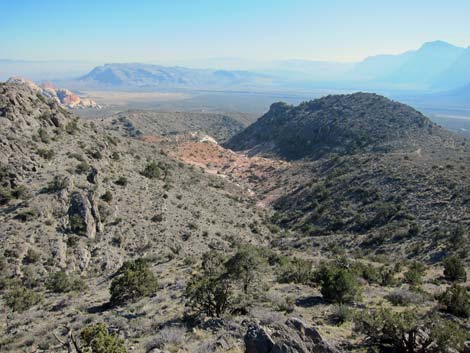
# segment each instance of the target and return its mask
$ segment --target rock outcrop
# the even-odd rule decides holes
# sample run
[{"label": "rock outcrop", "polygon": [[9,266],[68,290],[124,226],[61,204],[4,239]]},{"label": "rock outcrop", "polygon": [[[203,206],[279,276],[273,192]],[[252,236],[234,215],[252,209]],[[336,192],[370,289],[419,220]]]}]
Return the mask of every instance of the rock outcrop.
[{"label": "rock outcrop", "polygon": [[284,325],[276,325],[271,328],[265,328],[256,323],[250,324],[244,339],[246,348],[245,353],[338,353],[340,352],[323,339],[317,330],[312,327],[307,327],[305,323],[296,318],[289,318]]},{"label": "rock outcrop", "polygon": [[70,230],[75,233],[86,236],[87,238],[94,239],[97,232],[101,232],[103,228],[96,203],[92,195],[83,193],[84,192],[76,191],[71,194],[70,201],[70,206],[68,212]]},{"label": "rock outcrop", "polygon": [[90,99],[81,97],[69,90],[64,88],[57,88],[52,84],[47,82],[40,85],[38,85],[32,81],[21,77],[11,77],[6,83],[25,85],[35,92],[40,94],[46,98],[55,100],[59,104],[68,108],[93,108],[97,109],[101,108],[96,102]]}]

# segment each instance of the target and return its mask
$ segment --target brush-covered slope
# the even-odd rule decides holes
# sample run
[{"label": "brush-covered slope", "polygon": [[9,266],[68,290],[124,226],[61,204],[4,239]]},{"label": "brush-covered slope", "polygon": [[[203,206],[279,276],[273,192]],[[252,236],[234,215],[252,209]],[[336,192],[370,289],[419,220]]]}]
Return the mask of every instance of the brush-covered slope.
[{"label": "brush-covered slope", "polygon": [[160,135],[165,136],[194,132],[198,132],[206,134],[221,142],[226,140],[241,131],[254,120],[252,117],[241,113],[230,113],[226,114],[214,113],[192,112],[164,112],[144,110],[131,110],[119,113],[107,119],[103,122],[110,129],[118,131],[125,135],[133,137],[150,136]]},{"label": "brush-covered slope", "polygon": [[420,145],[420,141],[432,139],[448,139],[448,134],[434,124],[419,112],[410,107],[378,95],[365,93],[356,93],[348,95],[337,95],[329,96],[303,103],[298,106],[292,106],[282,103],[276,103],[272,105],[269,111],[256,122],[227,142],[226,146],[231,149],[239,151],[247,151],[252,154],[264,154],[277,156],[288,159],[317,158],[333,153],[340,154],[352,154],[367,151],[384,152],[396,150],[417,149]]},{"label": "brush-covered slope", "polygon": [[[99,319],[113,326],[119,325],[127,335],[143,338],[136,341],[137,351],[143,352],[150,325],[183,314],[182,293],[187,274],[181,265],[182,259],[199,255],[210,248],[227,249],[235,242],[263,242],[269,232],[263,224],[262,216],[255,210],[239,187],[176,161],[163,153],[159,145],[125,138],[96,124],[81,122],[52,100],[48,101],[25,85],[0,84],[0,306],[8,311],[8,319],[0,325],[0,351],[17,352],[27,345],[43,347],[41,351],[63,351],[53,347],[58,344],[51,332],[59,332],[64,324],[80,329],[89,320]],[[124,261],[141,257],[150,260],[152,271],[158,272],[160,284],[168,292],[146,311],[152,313],[145,324],[131,328],[120,310],[93,313],[86,310],[108,302],[111,277]],[[50,275],[61,269],[71,277],[81,277],[87,286],[78,295],[52,292],[44,288]],[[43,301],[24,312],[14,312],[5,304],[6,296],[15,286],[26,287],[41,296]]]}]

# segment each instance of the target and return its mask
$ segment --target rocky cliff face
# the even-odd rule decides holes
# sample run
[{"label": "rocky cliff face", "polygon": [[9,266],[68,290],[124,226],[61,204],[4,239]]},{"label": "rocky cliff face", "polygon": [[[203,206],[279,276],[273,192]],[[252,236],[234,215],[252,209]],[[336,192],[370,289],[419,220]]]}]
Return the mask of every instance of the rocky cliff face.
[{"label": "rocky cliff face", "polygon": [[40,85],[35,84],[33,81],[25,79],[21,77],[12,77],[6,82],[13,84],[18,84],[25,85],[36,92],[47,98],[52,99],[56,101],[63,106],[69,108],[92,108],[99,109],[100,107],[96,102],[90,99],[80,97],[68,89],[55,87],[53,84],[47,82]]}]

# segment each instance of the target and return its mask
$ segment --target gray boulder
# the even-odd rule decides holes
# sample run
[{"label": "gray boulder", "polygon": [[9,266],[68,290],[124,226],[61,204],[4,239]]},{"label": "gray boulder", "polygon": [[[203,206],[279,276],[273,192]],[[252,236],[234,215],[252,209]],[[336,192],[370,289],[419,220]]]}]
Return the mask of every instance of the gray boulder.
[{"label": "gray boulder", "polygon": [[307,327],[305,323],[296,318],[289,318],[284,325],[275,325],[270,329],[262,327],[256,323],[250,324],[244,338],[246,350],[245,353],[337,353],[341,352],[324,340],[316,329],[312,327]]}]

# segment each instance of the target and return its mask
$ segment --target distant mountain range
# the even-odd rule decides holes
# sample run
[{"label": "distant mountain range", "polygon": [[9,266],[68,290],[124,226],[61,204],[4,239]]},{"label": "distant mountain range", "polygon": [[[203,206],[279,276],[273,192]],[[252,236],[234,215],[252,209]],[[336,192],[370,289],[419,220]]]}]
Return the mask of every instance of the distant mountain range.
[{"label": "distant mountain range", "polygon": [[381,55],[368,58],[355,66],[351,73],[352,77],[359,80],[380,80],[395,85],[399,85],[405,88],[442,90],[455,88],[470,83],[470,49],[461,48],[442,41],[436,41],[423,44],[418,50],[410,51],[397,55]]},{"label": "distant mountain range", "polygon": [[272,78],[266,75],[245,71],[213,70],[209,69],[194,69],[174,66],[170,67],[159,65],[133,63],[125,64],[108,64],[94,68],[93,70],[86,75],[77,79],[81,84],[103,86],[107,87],[134,88],[165,88],[169,87],[188,88],[226,88],[258,86],[269,85],[273,83]]}]

